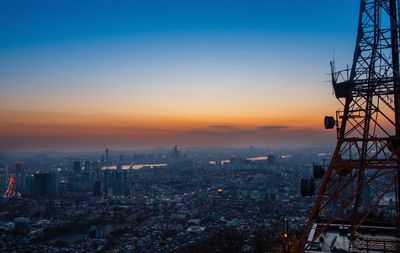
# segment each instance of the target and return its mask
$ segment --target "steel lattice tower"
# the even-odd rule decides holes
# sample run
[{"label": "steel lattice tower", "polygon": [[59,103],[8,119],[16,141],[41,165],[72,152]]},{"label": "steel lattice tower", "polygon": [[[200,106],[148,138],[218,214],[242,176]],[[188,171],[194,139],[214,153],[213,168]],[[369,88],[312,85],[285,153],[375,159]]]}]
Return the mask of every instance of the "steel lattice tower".
[{"label": "steel lattice tower", "polygon": [[[334,62],[331,63],[332,73],[332,82],[335,94],[344,108],[336,113],[336,119],[326,116],[325,123],[327,128],[337,127],[337,144],[330,163],[319,185],[319,191],[309,217],[301,246],[298,251],[323,251],[314,245],[323,245],[321,237],[327,237],[327,230],[333,227],[347,238],[348,248],[343,250],[354,252],[400,252],[400,159],[400,104],[399,65],[399,0],[361,0],[357,38],[352,67],[343,71],[336,72]],[[388,205],[384,200],[388,194],[392,194],[394,201]],[[339,238],[337,235],[329,247],[330,252]],[[384,236],[377,236],[381,229],[386,231]]]}]

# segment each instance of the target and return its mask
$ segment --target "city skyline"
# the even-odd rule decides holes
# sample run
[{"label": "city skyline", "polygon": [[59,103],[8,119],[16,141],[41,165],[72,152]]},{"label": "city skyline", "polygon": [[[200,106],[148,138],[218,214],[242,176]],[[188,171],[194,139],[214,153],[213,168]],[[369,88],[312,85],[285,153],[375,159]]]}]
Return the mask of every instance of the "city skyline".
[{"label": "city skyline", "polygon": [[32,1],[22,5],[10,2],[1,2],[0,65],[0,127],[1,151],[77,150],[101,149],[108,147],[115,149],[128,149],[162,147],[177,145],[188,147],[242,147],[252,145],[263,147],[334,146],[335,132],[323,130],[322,116],[334,114],[339,105],[333,96],[329,81],[329,61],[335,57],[339,66],[351,63],[357,24],[358,1],[317,1],[281,3],[265,1],[215,3],[208,1],[197,3],[155,1],[145,4],[122,2],[118,4],[102,1],[97,4],[57,2],[40,5]]}]

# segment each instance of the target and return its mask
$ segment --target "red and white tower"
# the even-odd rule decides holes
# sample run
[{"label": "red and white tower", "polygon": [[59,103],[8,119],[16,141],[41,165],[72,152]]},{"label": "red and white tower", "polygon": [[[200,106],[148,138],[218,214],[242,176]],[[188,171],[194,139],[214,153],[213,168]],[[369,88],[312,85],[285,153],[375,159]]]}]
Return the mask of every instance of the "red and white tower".
[{"label": "red and white tower", "polygon": [[399,68],[399,0],[361,0],[359,18],[357,40],[351,69],[337,72],[332,62],[332,83],[336,96],[343,108],[336,113],[336,117],[325,117],[325,127],[328,129],[337,128],[337,144],[331,161],[322,178],[316,180],[319,184],[319,191],[309,217],[299,252],[333,252],[337,251],[348,252],[400,252],[400,91]]}]

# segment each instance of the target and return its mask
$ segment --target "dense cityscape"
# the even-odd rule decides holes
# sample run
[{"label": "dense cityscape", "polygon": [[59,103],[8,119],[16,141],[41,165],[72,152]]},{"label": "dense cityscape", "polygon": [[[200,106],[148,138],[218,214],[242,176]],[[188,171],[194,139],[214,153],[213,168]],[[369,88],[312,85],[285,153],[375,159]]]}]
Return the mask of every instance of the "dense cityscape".
[{"label": "dense cityscape", "polygon": [[400,246],[400,0],[270,1],[266,0],[234,1],[186,1],[174,0],[130,1],[86,0],[82,1],[46,0],[0,1],[0,253],[308,253],[399,253]]},{"label": "dense cityscape", "polygon": [[159,150],[140,153],[109,151],[75,154],[48,152],[33,154],[9,155],[5,154],[0,157],[1,198],[0,213],[0,252],[210,252],[269,252],[280,248],[285,237],[294,236],[302,230],[314,197],[301,197],[299,187],[300,178],[311,176],[313,162],[323,163],[331,155],[324,150],[310,149],[296,151],[266,150],[256,148],[216,150],[181,150],[176,146],[170,150]]}]

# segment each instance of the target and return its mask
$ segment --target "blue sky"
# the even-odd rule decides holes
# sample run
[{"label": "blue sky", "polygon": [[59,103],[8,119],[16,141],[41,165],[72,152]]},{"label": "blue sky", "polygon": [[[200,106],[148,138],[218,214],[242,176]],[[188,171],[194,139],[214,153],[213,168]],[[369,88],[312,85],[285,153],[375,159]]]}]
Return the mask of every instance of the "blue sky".
[{"label": "blue sky", "polygon": [[[335,53],[339,69],[351,63],[356,34],[359,1],[293,1],[59,1],[22,1],[0,0],[0,119],[4,126],[3,132],[10,143],[17,143],[12,149],[19,149],[25,139],[37,139],[41,130],[35,128],[35,122],[42,120],[38,115],[44,111],[60,115],[67,113],[77,115],[73,124],[78,132],[82,132],[77,122],[83,112],[98,118],[101,114],[110,118],[146,118],[144,128],[171,129],[175,131],[192,130],[194,125],[231,125],[235,128],[255,128],[265,125],[287,125],[301,134],[320,127],[319,123],[325,113],[332,114],[338,106],[332,95],[328,81],[329,63]],[[43,146],[43,141],[37,148],[57,148],[62,132],[49,137],[49,143]],[[216,140],[223,145],[250,145],[255,140],[243,138],[238,141]],[[158,134],[160,142],[154,141],[151,145],[170,145],[175,144]],[[317,138],[306,145],[326,144],[330,139]],[[17,120],[21,112],[28,113],[32,122]],[[186,137],[182,139],[182,144],[196,146],[196,140]],[[10,131],[16,124],[21,128],[20,132]],[[103,142],[96,140],[96,145],[107,145],[108,140]],[[5,120],[9,115],[14,115],[15,121]],[[257,145],[269,141],[273,137],[269,136]],[[21,137],[21,132],[31,134]],[[181,143],[178,136],[176,142]]]},{"label": "blue sky", "polygon": [[357,16],[358,1],[322,1],[318,0],[302,1],[293,0],[285,1],[185,1],[59,1],[21,1],[1,0],[0,8],[1,39],[0,44],[2,48],[30,46],[57,43],[77,40],[102,39],[138,35],[146,36],[151,34],[182,33],[194,35],[198,33],[204,34],[231,33],[237,34],[254,32],[269,36],[287,34],[300,37],[306,34],[317,34],[323,36],[342,35],[353,35]]}]

